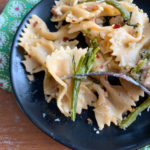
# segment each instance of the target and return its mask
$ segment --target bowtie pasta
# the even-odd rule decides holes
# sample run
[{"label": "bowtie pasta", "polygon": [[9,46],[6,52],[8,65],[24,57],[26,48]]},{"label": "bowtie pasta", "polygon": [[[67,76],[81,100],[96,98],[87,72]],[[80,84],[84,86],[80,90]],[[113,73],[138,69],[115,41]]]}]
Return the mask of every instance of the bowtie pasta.
[{"label": "bowtie pasta", "polygon": [[[38,16],[34,15],[29,19],[29,23],[27,24],[20,37],[19,44],[26,52],[23,63],[27,72],[31,75],[41,71],[45,71],[45,75],[43,85],[45,98],[48,103],[53,99],[57,100],[56,102],[59,109],[66,117],[70,117],[74,122],[76,118],[76,114],[81,114],[83,109],[88,109],[88,106],[94,107],[93,108],[99,129],[102,130],[106,124],[108,127],[112,123],[123,128],[127,127],[132,123],[123,119],[124,114],[131,112],[133,116],[135,112],[139,111],[136,107],[136,103],[139,99],[140,96],[144,96],[144,92],[139,88],[132,84],[120,78],[120,84],[116,85],[110,83],[109,78],[105,76],[83,77],[75,76],[78,74],[83,74],[91,72],[108,72],[123,73],[129,75],[149,88],[150,86],[150,73],[149,66],[150,52],[149,48],[150,44],[150,25],[148,16],[130,0],[123,0],[119,1],[115,0],[60,0],[55,2],[55,4],[51,10],[52,15],[51,22],[57,22],[56,28],[59,29],[55,32],[51,32],[43,21]],[[86,43],[87,46],[84,48],[80,46],[80,43]],[[81,34],[82,38],[78,39]],[[148,104],[145,108],[150,105]]]}]

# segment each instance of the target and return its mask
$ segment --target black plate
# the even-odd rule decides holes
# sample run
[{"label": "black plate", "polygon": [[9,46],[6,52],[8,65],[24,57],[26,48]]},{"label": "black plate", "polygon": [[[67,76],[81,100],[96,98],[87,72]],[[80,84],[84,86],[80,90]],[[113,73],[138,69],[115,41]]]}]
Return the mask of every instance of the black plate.
[{"label": "black plate", "polygon": [[[55,101],[49,104],[46,103],[44,99],[42,84],[43,80],[43,73],[38,73],[35,78],[35,82],[30,82],[27,80],[26,73],[23,66],[22,67],[21,61],[23,58],[23,49],[18,48],[18,42],[19,36],[28,20],[33,14],[37,15],[45,21],[48,26],[50,30],[54,31],[54,25],[50,21],[51,13],[50,15],[50,10],[53,4],[53,0],[44,0],[34,7],[26,17],[19,28],[15,37],[12,48],[10,67],[13,90],[19,105],[24,112],[31,120],[31,121],[43,131],[54,139],[60,142],[65,145],[66,145],[75,149],[84,150],[127,150],[132,149],[139,148],[149,143],[150,143],[150,118],[149,120],[150,115],[146,112],[142,113],[142,117],[138,117],[137,121],[132,125],[125,131],[122,130],[112,125],[111,127],[106,127],[98,134],[96,134],[93,128],[97,128],[96,122],[94,118],[94,115],[91,110],[83,111],[82,115],[78,116],[76,122],[74,123],[68,118],[64,117],[56,107]],[[148,0],[136,0],[135,2],[148,13],[149,7],[150,5]],[[87,123],[88,116],[94,120],[94,124],[92,126]],[[60,123],[53,120],[57,118],[60,118]],[[47,114],[45,118],[43,118],[43,113]]]}]

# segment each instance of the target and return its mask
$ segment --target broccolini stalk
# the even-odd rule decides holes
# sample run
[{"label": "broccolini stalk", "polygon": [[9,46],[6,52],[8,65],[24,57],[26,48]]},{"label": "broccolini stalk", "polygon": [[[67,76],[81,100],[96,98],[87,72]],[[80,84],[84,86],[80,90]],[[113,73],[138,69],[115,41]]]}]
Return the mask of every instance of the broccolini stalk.
[{"label": "broccolini stalk", "polygon": [[105,2],[113,6],[119,10],[125,22],[127,22],[129,25],[130,17],[130,12],[127,10],[119,3],[115,0],[105,0]]},{"label": "broccolini stalk", "polygon": [[[88,73],[91,69],[93,65],[94,61],[96,57],[96,54],[98,51],[99,50],[98,45],[97,39],[95,39],[91,41],[91,46],[88,50],[86,54],[82,56],[81,57],[76,70],[74,73],[73,82],[72,97],[71,114],[71,118],[74,122],[76,118],[77,98],[78,100],[79,89],[80,91],[81,77],[80,79],[75,77],[77,75],[75,74],[84,73]],[[74,67],[75,65],[75,61],[73,57],[73,68],[76,68]]]},{"label": "broccolini stalk", "polygon": [[147,60],[145,58],[144,60],[140,60],[140,61],[137,66],[133,69],[131,70],[131,74],[135,74],[133,73],[138,74],[142,68],[145,64]]},{"label": "broccolini stalk", "polygon": [[136,108],[135,111],[129,114],[126,119],[123,120],[120,125],[120,128],[124,129],[130,126],[136,119],[141,112],[147,109],[150,105],[150,96],[148,99],[144,101],[141,105]]},{"label": "broccolini stalk", "polygon": [[72,97],[72,104],[71,108],[72,108],[71,114],[71,118],[74,122],[76,117],[76,113],[77,101],[79,92],[81,81],[81,79],[74,78],[76,77],[74,76],[78,73],[85,73],[86,68],[85,67],[85,63],[84,65],[85,61],[85,55],[81,56],[79,63],[75,72],[74,73],[73,82]]},{"label": "broccolini stalk", "polygon": [[98,43],[97,45],[97,39],[95,39],[89,44],[91,44],[91,48],[89,49],[93,49],[89,54],[89,56],[87,64],[87,68],[86,73],[89,73],[92,68],[94,61],[96,57],[96,53],[99,51],[99,47],[97,47]]},{"label": "broccolini stalk", "polygon": [[81,81],[81,79],[74,79],[73,84],[72,97],[72,107],[71,118],[74,122],[76,118],[76,113],[77,101],[80,87]]},{"label": "broccolini stalk", "polygon": [[73,73],[74,71],[73,77],[75,77],[75,71],[76,65],[75,60],[75,56],[73,55],[72,63],[73,69]]}]

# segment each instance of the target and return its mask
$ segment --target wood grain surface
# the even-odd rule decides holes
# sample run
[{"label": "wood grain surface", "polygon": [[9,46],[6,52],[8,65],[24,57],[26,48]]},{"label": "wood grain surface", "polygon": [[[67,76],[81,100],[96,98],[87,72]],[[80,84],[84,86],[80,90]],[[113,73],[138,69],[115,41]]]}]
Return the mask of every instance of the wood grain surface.
[{"label": "wood grain surface", "polygon": [[[70,150],[70,149],[60,144],[49,137],[37,128],[24,114],[16,103],[16,101],[12,93],[10,93],[1,89],[0,90],[0,150]],[[0,0],[0,13],[8,1],[9,0]]]},{"label": "wood grain surface", "polygon": [[9,0],[0,0],[0,14],[1,12],[5,6],[8,1]]}]

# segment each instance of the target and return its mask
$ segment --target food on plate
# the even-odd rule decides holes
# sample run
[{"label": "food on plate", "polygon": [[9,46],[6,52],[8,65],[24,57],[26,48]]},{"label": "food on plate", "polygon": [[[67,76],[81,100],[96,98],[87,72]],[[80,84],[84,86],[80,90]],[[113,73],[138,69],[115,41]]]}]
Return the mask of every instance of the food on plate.
[{"label": "food on plate", "polygon": [[[115,0],[62,0],[56,1],[51,10],[52,16],[51,21],[58,23],[55,28],[59,29],[55,32],[51,32],[46,25],[38,16],[34,15],[30,18],[20,37],[19,45],[25,49],[26,53],[22,62],[24,65],[27,72],[32,75],[41,71],[45,71],[45,75],[43,83],[45,98],[48,103],[55,99],[59,109],[66,117],[70,117],[74,122],[76,118],[76,114],[81,114],[83,109],[88,109],[88,105],[94,108],[95,117],[99,128],[101,131],[105,125],[110,126],[111,122],[124,129],[130,125],[135,120],[139,113],[149,107],[150,105],[149,99],[144,102],[140,106],[136,106],[136,102],[139,101],[140,96],[144,96],[144,92],[140,88],[125,80],[120,79],[118,85],[111,84],[108,76],[84,76],[84,74],[94,72],[112,72],[125,74],[133,78],[149,89],[150,87],[150,71],[149,67],[150,51],[150,26],[149,19],[146,13],[132,2],[132,0],[123,0],[119,1]],[[125,120],[123,116],[130,111],[131,113]],[[83,74],[83,76],[76,76],[79,74]],[[86,46],[81,46],[84,42]],[[82,34],[82,38],[78,39]],[[72,78],[67,77],[72,76]]]}]

